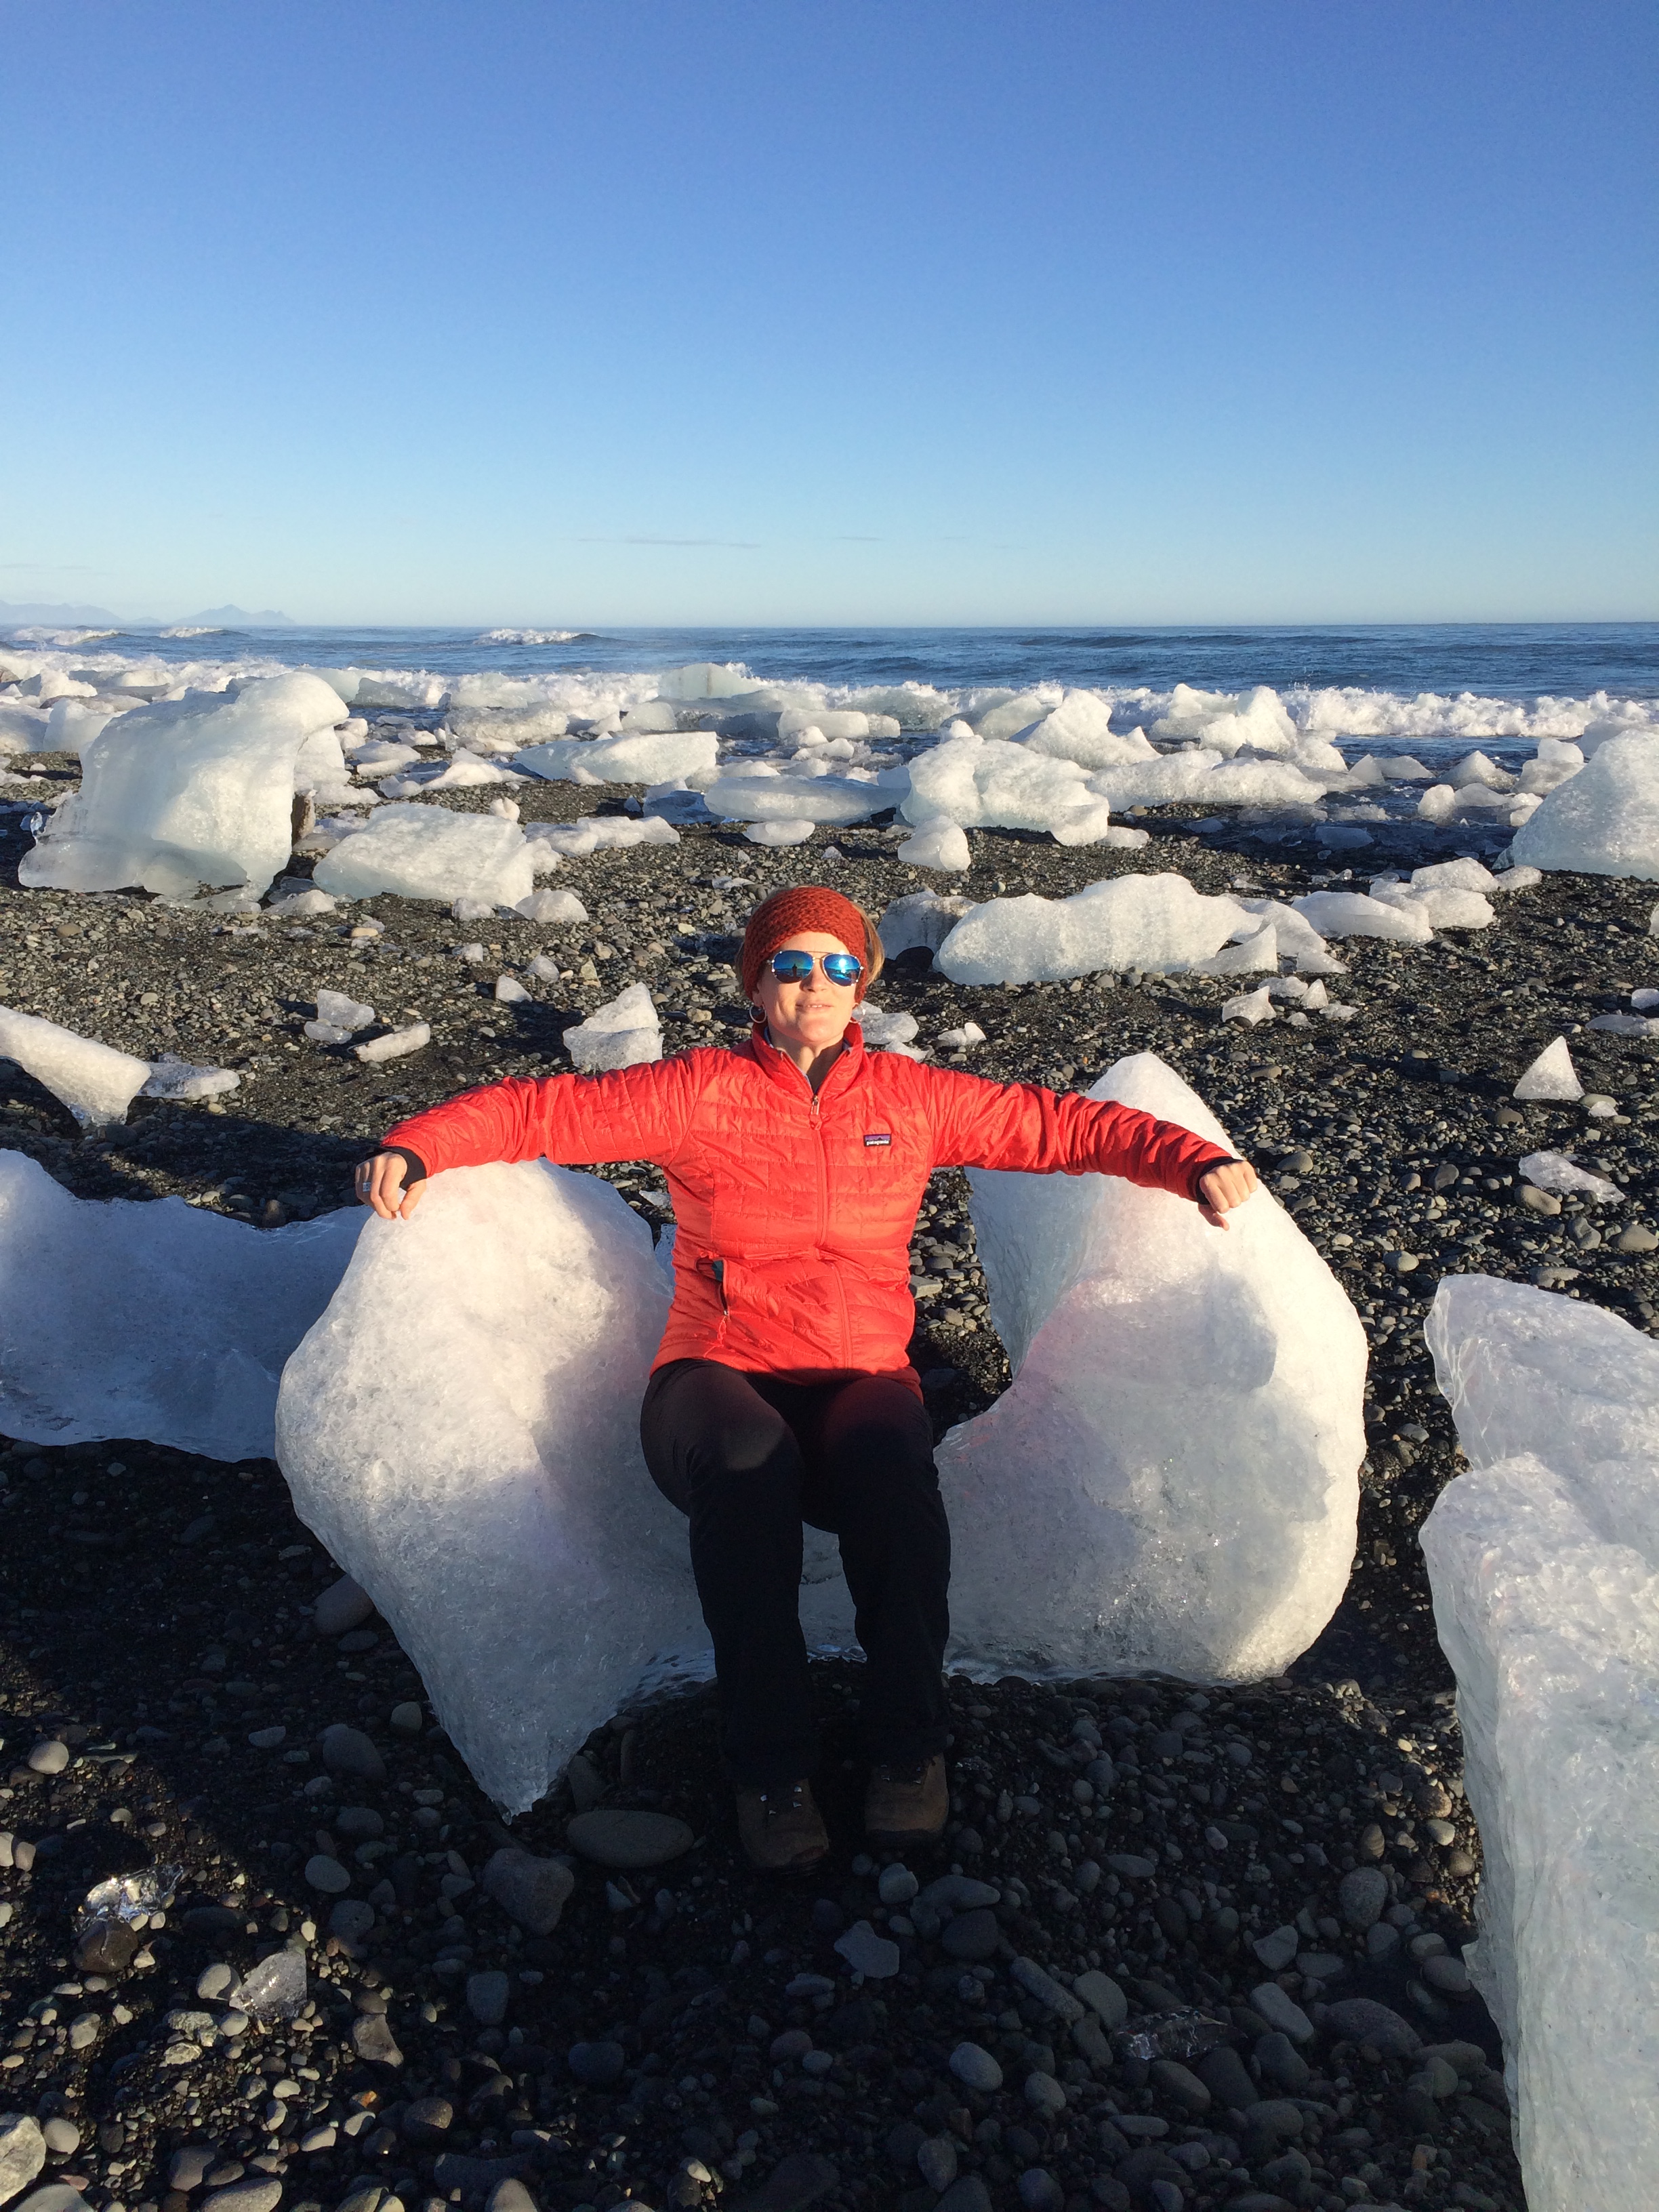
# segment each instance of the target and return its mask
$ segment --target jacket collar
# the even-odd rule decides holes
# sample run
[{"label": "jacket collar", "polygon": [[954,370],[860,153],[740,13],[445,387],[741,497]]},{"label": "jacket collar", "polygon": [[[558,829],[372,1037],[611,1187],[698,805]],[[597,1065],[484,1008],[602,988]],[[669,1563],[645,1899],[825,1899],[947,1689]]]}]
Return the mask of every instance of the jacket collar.
[{"label": "jacket collar", "polygon": [[[805,1076],[793,1063],[767,1040],[763,1023],[752,1025],[750,1043],[752,1056],[770,1080],[784,1089],[810,1098],[812,1094]],[[842,1052],[829,1072],[817,1096],[824,1100],[850,1086],[864,1068],[866,1053],[861,1029],[856,1022],[851,1022],[844,1035]]]}]

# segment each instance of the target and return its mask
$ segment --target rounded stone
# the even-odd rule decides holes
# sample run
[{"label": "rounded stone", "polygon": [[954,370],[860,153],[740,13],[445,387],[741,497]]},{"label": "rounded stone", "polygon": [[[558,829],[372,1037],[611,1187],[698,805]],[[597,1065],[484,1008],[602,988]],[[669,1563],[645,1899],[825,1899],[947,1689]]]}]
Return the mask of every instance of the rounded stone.
[{"label": "rounded stone", "polygon": [[877,1886],[881,1904],[890,1908],[905,1905],[916,1898],[921,1887],[916,1877],[905,1865],[895,1864],[883,1869]]},{"label": "rounded stone", "polygon": [[1041,2166],[1028,2167],[1020,2176],[1017,2185],[1019,2201],[1024,2212],[1062,2212],[1066,2200],[1062,2187],[1048,2170]]},{"label": "rounded stone", "polygon": [[1368,1929],[1378,1921],[1389,1901],[1389,1887],[1386,1876],[1375,1866],[1357,1867],[1344,1875],[1338,1889],[1338,1908],[1346,1924],[1358,1933]]},{"label": "rounded stone", "polygon": [[226,2000],[240,1978],[235,1969],[226,1962],[214,1962],[204,1968],[198,1978],[195,1995],[207,2002],[217,2002]]},{"label": "rounded stone", "polygon": [[1001,2067],[991,2054],[975,2043],[963,2040],[952,2051],[949,2063],[951,2073],[969,2088],[987,2094],[1000,2089],[1004,2079]]},{"label": "rounded stone", "polygon": [[1053,2075],[1039,2071],[1033,2071],[1028,2075],[1024,2087],[1024,2101],[1045,2119],[1051,2119],[1066,2108],[1067,2101],[1065,2089]]},{"label": "rounded stone", "polygon": [[508,2175],[495,2183],[486,2201],[485,2212],[540,2212],[536,2199],[523,2181]]},{"label": "rounded stone", "polygon": [[407,2106],[399,2130],[416,2148],[441,2148],[455,2118],[453,2104],[440,2095],[416,2100]]},{"label": "rounded stone", "polygon": [[1456,1996],[1468,1996],[1471,1986],[1468,1969],[1462,1959],[1448,1955],[1431,1957],[1423,1961],[1420,1971],[1422,1978],[1431,1988],[1443,1994]]},{"label": "rounded stone", "polygon": [[204,2200],[203,2212],[275,2212],[283,2193],[283,2184],[279,2179],[250,2175],[246,2179],[210,2192]]},{"label": "rounded stone", "polygon": [[488,1861],[482,1874],[484,1891],[517,1925],[533,1936],[549,1936],[557,1925],[563,1909],[575,1886],[574,1874],[561,1861],[538,1857],[516,1846],[502,1846]]},{"label": "rounded stone", "polygon": [[424,1722],[422,1709],[417,1702],[404,1701],[393,1707],[389,1717],[390,1724],[395,1733],[411,1737],[422,1734]]},{"label": "rounded stone", "polygon": [[981,1962],[994,1955],[1002,1935],[994,1913],[985,1908],[960,1914],[946,1925],[940,1938],[942,1948],[952,1958],[965,1962]]},{"label": "rounded stone", "polygon": [[218,2153],[213,2143],[186,2143],[173,2154],[167,2168],[168,2188],[184,2194],[189,2194],[200,2186],[207,2172],[217,2160]]},{"label": "rounded stone", "polygon": [[67,2155],[79,2148],[81,2139],[80,2129],[71,2121],[61,2116],[49,2118],[42,2124],[42,2136],[48,2151],[58,2155]]},{"label": "rounded stone", "polygon": [[324,1729],[321,1740],[322,1758],[331,1774],[374,1782],[385,1778],[386,1765],[379,1750],[364,1733],[345,1723],[337,1723]]},{"label": "rounded stone", "polygon": [[468,2010],[477,2023],[484,2027],[498,2027],[504,2021],[507,2008],[509,1984],[507,1974],[495,1969],[469,1975],[466,1984],[466,2000]]},{"label": "rounded stone", "polygon": [[354,1943],[362,1943],[372,1930],[375,1922],[375,1909],[365,1900],[343,1899],[331,1908],[328,1924],[330,1933],[345,1942]]},{"label": "rounded stone", "polygon": [[626,2056],[622,2045],[611,2041],[580,2042],[570,2047],[566,2062],[574,2078],[586,2086],[600,2087],[611,2087],[620,2078],[625,2068]]},{"label": "rounded stone", "polygon": [[319,1638],[334,1638],[357,1628],[372,1617],[375,1607],[367,1592],[349,1576],[343,1576],[321,1593],[315,1602],[313,1615],[313,1626]]},{"label": "rounded stone", "polygon": [[644,1869],[669,1863],[690,1850],[695,1839],[693,1830],[684,1822],[670,1815],[641,1809],[597,1808],[573,1816],[566,1831],[571,1847],[594,1863],[617,1869]]},{"label": "rounded stone", "polygon": [[350,1888],[352,1877],[348,1869],[332,1856],[319,1852],[307,1858],[303,1876],[310,1887],[325,1894],[339,1895]]},{"label": "rounded stone", "polygon": [[70,1764],[70,1753],[68,1746],[56,1739],[45,1739],[34,1744],[27,1755],[27,1765],[33,1772],[45,1776],[55,1776],[64,1771]]}]

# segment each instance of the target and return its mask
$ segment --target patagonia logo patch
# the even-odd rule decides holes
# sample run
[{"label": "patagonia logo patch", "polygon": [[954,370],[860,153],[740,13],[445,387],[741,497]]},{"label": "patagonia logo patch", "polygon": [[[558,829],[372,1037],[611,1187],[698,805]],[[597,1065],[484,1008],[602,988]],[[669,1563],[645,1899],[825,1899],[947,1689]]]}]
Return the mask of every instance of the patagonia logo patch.
[{"label": "patagonia logo patch", "polygon": [[890,1146],[892,1140],[890,1133],[884,1132],[866,1133],[863,1139],[864,1146],[867,1148]]}]

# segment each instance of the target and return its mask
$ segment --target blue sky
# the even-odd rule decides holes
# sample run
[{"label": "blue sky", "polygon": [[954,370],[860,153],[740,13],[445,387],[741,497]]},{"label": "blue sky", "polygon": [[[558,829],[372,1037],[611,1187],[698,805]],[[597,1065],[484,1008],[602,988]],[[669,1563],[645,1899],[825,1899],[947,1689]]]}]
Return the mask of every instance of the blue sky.
[{"label": "blue sky", "polygon": [[2,10],[9,82],[0,161],[5,301],[0,599],[87,600],[167,616],[228,599],[319,622],[894,623],[1620,618],[1655,612],[1655,14],[1647,0],[1391,0],[1386,4],[938,0],[381,4],[16,4]]}]

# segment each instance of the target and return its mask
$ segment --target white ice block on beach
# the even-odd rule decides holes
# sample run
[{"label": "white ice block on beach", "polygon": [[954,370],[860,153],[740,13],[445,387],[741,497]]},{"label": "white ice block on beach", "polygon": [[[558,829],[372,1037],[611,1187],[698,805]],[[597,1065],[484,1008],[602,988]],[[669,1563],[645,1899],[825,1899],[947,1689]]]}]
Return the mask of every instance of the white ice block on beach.
[{"label": "white ice block on beach", "polygon": [[1421,1531],[1440,1638],[1456,1674],[1468,1798],[1480,1828],[1485,1864],[1468,1966],[1502,2032],[1528,2203],[1537,2212],[1646,2212],[1659,2196],[1659,2124],[1650,2087],[1659,2058],[1659,1346],[1603,1308],[1491,1277],[1443,1279],[1425,1332],[1472,1470],[1445,1487]]},{"label": "white ice block on beach", "polygon": [[246,885],[262,894],[288,860],[293,843],[295,760],[306,739],[345,716],[339,696],[316,677],[300,673],[246,681],[236,693],[192,691],[121,713],[83,745],[82,787],[59,805],[19,866],[19,881],[27,886],[92,890],[137,886],[173,897],[192,897],[200,888]]},{"label": "white ice block on beach", "polygon": [[1110,726],[1111,710],[1108,702],[1092,691],[1076,690],[1068,691],[1060,704],[1032,726],[1022,739],[1030,751],[1071,761],[1091,771],[1158,757],[1143,731],[1138,727],[1124,734],[1113,732]]},{"label": "white ice block on beach", "polygon": [[1297,897],[1290,903],[1324,939],[1366,936],[1401,943],[1426,944],[1432,935],[1432,926],[1423,907],[1392,905],[1362,893],[1321,891]]},{"label": "white ice block on beach", "polygon": [[935,963],[953,982],[980,984],[1066,979],[1105,970],[1178,971],[1210,959],[1247,919],[1241,906],[1230,897],[1205,897],[1182,875],[1127,875],[1098,882],[1064,900],[1050,901],[1035,894],[992,900],[971,908],[939,947]]},{"label": "white ice block on beach", "polygon": [[174,1054],[166,1054],[153,1066],[143,1089],[143,1096],[185,1102],[198,1102],[230,1094],[240,1086],[241,1076],[236,1072],[188,1061]]},{"label": "white ice block on beach", "polygon": [[549,781],[650,784],[706,774],[715,768],[719,741],[714,732],[678,732],[669,730],[629,732],[599,739],[557,738],[520,751],[513,758],[514,769]]},{"label": "white ice block on beach", "polygon": [[599,1006],[582,1024],[564,1031],[562,1042],[574,1066],[586,1074],[659,1060],[662,1056],[662,1036],[659,1019],[647,985],[641,982],[629,986],[615,999]]},{"label": "white ice block on beach", "polygon": [[1510,848],[1514,860],[1544,869],[1659,880],[1659,734],[1615,736],[1599,744],[1581,770],[1553,789],[1516,835]]},{"label": "white ice block on beach", "polygon": [[1524,1102],[1575,1102],[1583,1096],[1565,1035],[1553,1040],[1528,1066],[1516,1084],[1512,1096]]},{"label": "white ice block on beach", "polygon": [[353,1047],[354,1056],[363,1063],[374,1065],[407,1056],[424,1048],[431,1041],[430,1025],[423,1021],[418,1021]]},{"label": "white ice block on beach", "polygon": [[969,734],[951,737],[910,760],[908,787],[900,805],[902,818],[921,829],[945,819],[963,828],[1000,826],[1056,832],[1069,826],[1074,834],[1065,842],[1087,842],[1107,827],[1110,811],[1081,766],[1070,759],[1036,752],[1022,744]]},{"label": "white ice block on beach", "polygon": [[125,1121],[131,1101],[151,1079],[151,1063],[33,1015],[0,1006],[0,1056],[11,1060],[54,1094],[85,1127],[97,1127]]},{"label": "white ice block on beach", "polygon": [[936,953],[958,921],[969,910],[974,902],[965,898],[922,891],[904,896],[890,903],[881,914],[877,927],[885,957],[891,960],[905,951],[922,947]]},{"label": "white ice block on beach", "polygon": [[313,871],[315,884],[332,896],[356,900],[385,893],[450,902],[462,896],[514,907],[534,890],[532,850],[519,823],[496,816],[458,813],[434,805],[393,803],[379,808],[362,828],[333,845]]},{"label": "white ice block on beach", "polygon": [[833,776],[760,775],[726,773],[704,784],[702,797],[711,813],[722,819],[754,823],[787,822],[818,825],[848,826],[894,806],[895,793],[878,784]]},{"label": "white ice block on beach", "polygon": [[678,832],[667,821],[653,817],[637,818],[623,816],[590,817],[570,823],[532,823],[524,833],[532,848],[535,865],[539,871],[564,859],[586,856],[596,851],[629,848],[641,845],[673,845],[680,842]]},{"label": "white ice block on beach", "polygon": [[278,1376],[289,1353],[323,1310],[341,1277],[366,1214],[355,1207],[274,1231],[259,1231],[171,1197],[158,1200],[77,1200],[22,1153],[0,1151],[0,1433],[39,1443],[137,1437],[224,1461],[270,1455]]},{"label": "white ice block on beach", "polygon": [[973,856],[964,829],[947,817],[939,817],[918,823],[913,834],[898,846],[894,857],[902,864],[940,872],[960,872],[970,867]]},{"label": "white ice block on beach", "polygon": [[705,1642],[686,1557],[685,1524],[651,1484],[640,1453],[637,1411],[665,1316],[668,1290],[644,1224],[601,1180],[536,1164],[455,1170],[434,1179],[410,1220],[371,1221],[333,1303],[291,1359],[283,1380],[276,1451],[300,1516],[373,1598],[420,1672],[442,1724],[489,1796],[514,1813],[542,1796],[587,1733],[613,1713],[659,1648]]},{"label": "white ice block on beach", "polygon": [[[1311,1644],[1338,1604],[1352,1565],[1364,1431],[1364,1333],[1340,1285],[1289,1216],[1264,1189],[1212,1229],[1189,1200],[1106,1176],[1030,1176],[969,1170],[972,1208],[995,1322],[1016,1369],[1014,1383],[988,1412],[949,1436],[938,1455],[954,1533],[952,1654],[1020,1672],[1163,1673],[1193,1681],[1250,1679],[1278,1673]],[[1144,1053],[1117,1062],[1090,1092],[1143,1109],[1232,1149],[1226,1133],[1194,1093],[1157,1056]]]}]

